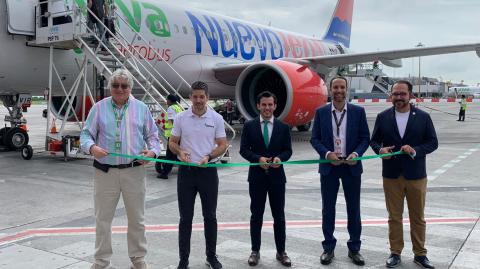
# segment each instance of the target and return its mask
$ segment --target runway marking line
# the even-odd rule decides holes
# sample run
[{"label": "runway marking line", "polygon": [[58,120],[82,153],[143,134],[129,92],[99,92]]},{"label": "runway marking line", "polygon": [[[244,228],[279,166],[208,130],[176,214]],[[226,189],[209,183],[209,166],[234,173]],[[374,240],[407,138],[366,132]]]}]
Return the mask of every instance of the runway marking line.
[{"label": "runway marking line", "polygon": [[459,155],[454,159],[451,160],[440,168],[436,170],[430,175],[429,175],[427,180],[432,181],[438,178],[438,177],[463,160],[469,157],[469,155],[470,155],[479,150],[480,145],[476,145],[478,146],[476,148],[472,148],[468,150],[461,155]]},{"label": "runway marking line", "polygon": [[[43,228],[27,230],[11,235],[0,237],[0,246],[35,237],[60,236],[91,234],[95,234],[95,227],[63,227],[61,228]],[[478,218],[468,217],[460,217],[456,218],[425,218],[427,224],[434,224],[438,225],[443,224],[466,224],[475,223]],[[299,228],[316,228],[321,227],[322,221],[320,220],[295,220],[293,221],[287,221],[287,227],[292,229]],[[250,222],[224,222],[222,223],[218,223],[218,230],[243,230],[250,229]],[[166,232],[178,232],[178,224],[165,224],[163,225],[146,225],[146,231],[151,233]],[[362,220],[362,226],[384,226],[388,225],[388,219],[366,219],[368,220]],[[125,234],[127,231],[127,226],[114,226],[112,229],[112,233],[119,234]],[[192,230],[197,231],[203,231],[203,223],[194,223],[192,226]],[[336,220],[336,227],[347,227],[347,220],[342,219],[340,220]],[[265,221],[263,224],[264,228],[273,228],[273,221]],[[409,224],[409,219],[405,218],[403,221],[404,224]]]}]

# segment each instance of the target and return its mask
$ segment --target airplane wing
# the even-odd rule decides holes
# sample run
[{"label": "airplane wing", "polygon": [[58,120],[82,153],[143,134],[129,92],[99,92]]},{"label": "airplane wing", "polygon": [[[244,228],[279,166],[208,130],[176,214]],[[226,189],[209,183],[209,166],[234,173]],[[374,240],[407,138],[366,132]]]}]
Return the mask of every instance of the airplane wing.
[{"label": "airplane wing", "polygon": [[[420,47],[408,49],[384,51],[380,52],[359,53],[330,55],[300,58],[283,58],[280,60],[288,61],[304,65],[322,65],[330,67],[368,62],[379,61],[388,66],[393,67],[401,67],[401,59],[403,58],[436,55],[462,52],[475,51],[480,58],[480,43],[431,47]],[[251,63],[229,64],[218,64],[213,70],[217,79],[221,82],[231,86],[235,85],[236,80],[242,71],[247,67],[256,63],[251,61]]]},{"label": "airplane wing", "polygon": [[333,55],[314,57],[308,57],[299,59],[303,62],[306,61],[315,64],[321,64],[330,67],[334,67],[344,65],[360,63],[376,61],[380,61],[388,66],[395,67],[401,67],[401,62],[399,66],[397,60],[404,58],[435,55],[454,53],[471,51],[475,51],[480,58],[480,43],[471,43],[473,44],[452,45],[448,46],[426,47],[420,47],[408,49],[386,51],[380,52],[360,53]]}]

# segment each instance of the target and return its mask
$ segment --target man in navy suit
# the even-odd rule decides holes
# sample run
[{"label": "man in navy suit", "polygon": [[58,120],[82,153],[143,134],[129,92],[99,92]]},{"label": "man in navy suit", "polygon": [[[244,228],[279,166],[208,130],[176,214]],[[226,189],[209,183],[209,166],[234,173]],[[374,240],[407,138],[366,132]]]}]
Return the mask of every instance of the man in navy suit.
[{"label": "man in navy suit", "polygon": [[391,97],[393,103],[392,107],[378,114],[373,131],[370,145],[377,155],[400,150],[408,154],[389,157],[384,157],[382,161],[382,167],[383,185],[389,218],[389,228],[390,256],[385,263],[387,267],[392,268],[401,264],[400,256],[404,246],[403,235],[403,213],[405,196],[408,204],[411,234],[414,256],[414,262],[425,268],[434,268],[426,256],[428,250],[424,247],[425,241],[426,223],[424,217],[425,200],[427,183],[426,164],[426,155],[438,149],[438,142],[434,126],[429,114],[409,104],[409,100],[413,97],[411,83],[407,81],[397,81],[392,87]]},{"label": "man in navy suit", "polygon": [[290,130],[289,126],[274,118],[273,114],[276,108],[277,102],[276,96],[272,93],[266,91],[259,94],[257,98],[257,108],[260,112],[260,116],[252,120],[245,123],[243,130],[241,139],[240,152],[241,156],[252,163],[264,163],[260,166],[250,166],[248,176],[249,188],[249,192],[251,200],[250,208],[251,212],[250,229],[252,247],[252,251],[248,260],[249,266],[254,266],[258,264],[260,258],[261,232],[267,194],[268,194],[272,214],[274,221],[274,237],[277,251],[276,258],[282,265],[290,267],[292,262],[285,251],[286,234],[285,229],[286,224],[284,211],[285,203],[285,192],[286,176],[282,165],[276,163],[287,161],[291,157],[292,153]]},{"label": "man in navy suit", "polygon": [[334,236],[335,222],[335,208],[341,178],[346,202],[348,221],[347,227],[350,237],[347,243],[349,251],[348,255],[354,264],[361,265],[365,264],[364,258],[360,253],[361,242],[360,238],[361,232],[360,199],[362,166],[361,161],[352,161],[353,158],[362,156],[368,147],[369,143],[369,131],[365,111],[362,107],[347,103],[346,99],[347,91],[347,80],[343,77],[335,77],[330,83],[332,103],[317,109],[314,120],[312,132],[311,143],[322,159],[326,159],[333,162],[320,164],[319,169],[321,185],[322,203],[322,227],[324,238],[322,243],[324,251],[321,257],[321,263],[325,265],[331,263],[334,257],[334,251],[336,244],[336,240]]}]

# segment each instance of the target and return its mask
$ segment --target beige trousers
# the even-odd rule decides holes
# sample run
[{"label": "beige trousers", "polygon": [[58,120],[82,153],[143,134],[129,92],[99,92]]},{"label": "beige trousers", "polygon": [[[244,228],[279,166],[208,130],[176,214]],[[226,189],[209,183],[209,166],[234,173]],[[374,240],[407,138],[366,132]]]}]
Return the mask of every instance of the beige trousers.
[{"label": "beige trousers", "polygon": [[405,197],[407,201],[410,223],[410,234],[413,247],[414,256],[423,256],[427,254],[427,250],[424,246],[425,244],[426,224],[424,216],[424,212],[427,183],[427,178],[416,180],[407,180],[402,176],[396,179],[391,179],[383,178],[383,185],[385,196],[386,205],[389,216],[388,224],[389,228],[389,235],[390,249],[391,253],[400,255],[404,247],[403,232],[403,217],[404,203]]},{"label": "beige trousers", "polygon": [[128,242],[128,254],[132,262],[142,260],[146,254],[146,242],[144,218],[146,184],[145,173],[145,167],[143,165],[135,167],[122,169],[111,168],[107,173],[95,168],[94,185],[94,203],[96,224],[95,259],[95,263],[102,266],[108,265],[113,253],[111,239],[111,234],[112,222],[120,196],[122,194],[128,221],[127,244]]}]

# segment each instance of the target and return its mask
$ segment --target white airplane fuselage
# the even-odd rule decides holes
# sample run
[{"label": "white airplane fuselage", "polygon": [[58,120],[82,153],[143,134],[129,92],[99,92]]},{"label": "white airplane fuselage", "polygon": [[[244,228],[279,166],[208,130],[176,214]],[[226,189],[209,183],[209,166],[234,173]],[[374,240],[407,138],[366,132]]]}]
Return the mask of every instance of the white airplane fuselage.
[{"label": "white airplane fuselage", "polygon": [[[235,97],[234,85],[229,85],[219,82],[212,70],[215,66],[234,63],[257,62],[282,58],[299,58],[343,53],[344,48],[340,45],[273,28],[203,11],[187,9],[181,7],[163,4],[150,0],[116,0],[118,13],[149,42],[150,46],[168,62],[189,83],[199,79],[209,84],[211,97]],[[43,95],[43,91],[48,87],[49,48],[27,46],[27,37],[23,35],[12,35],[6,31],[7,16],[0,18],[0,92],[26,92],[35,95]],[[72,84],[78,69],[75,59],[81,61],[82,55],[70,50],[54,49],[54,62],[66,87]],[[139,53],[153,64],[157,61],[162,61],[146,45],[135,46]],[[133,33],[123,21],[119,20],[120,31],[129,39],[133,37]],[[59,84],[54,84],[52,88],[55,95],[63,95]],[[162,65],[158,65],[160,73],[169,75],[171,72]],[[0,5],[0,14],[7,14],[5,0]],[[171,79],[175,81],[175,75]]]}]

